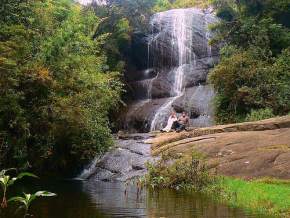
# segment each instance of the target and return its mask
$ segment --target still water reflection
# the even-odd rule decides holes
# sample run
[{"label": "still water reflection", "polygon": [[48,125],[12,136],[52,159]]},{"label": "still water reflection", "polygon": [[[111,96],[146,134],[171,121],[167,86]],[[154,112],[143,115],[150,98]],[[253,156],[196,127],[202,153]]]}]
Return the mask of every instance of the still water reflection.
[{"label": "still water reflection", "polygon": [[[34,204],[31,211],[35,218],[92,218],[115,217],[143,217],[158,218],[156,217],[189,218],[250,218],[263,217],[265,216],[254,215],[239,209],[235,209],[221,204],[216,203],[210,199],[202,195],[198,194],[182,192],[178,192],[170,190],[164,190],[157,192],[153,192],[149,190],[142,190],[140,194],[137,194],[137,188],[133,185],[127,185],[120,183],[90,182],[74,181],[63,181],[59,182],[46,182],[39,185],[32,184],[18,187],[18,191],[29,192],[42,189],[46,189],[58,194],[56,198],[41,199]],[[0,213],[0,217],[11,218],[21,217],[21,214],[16,215],[15,210],[10,208],[10,211]]]}]

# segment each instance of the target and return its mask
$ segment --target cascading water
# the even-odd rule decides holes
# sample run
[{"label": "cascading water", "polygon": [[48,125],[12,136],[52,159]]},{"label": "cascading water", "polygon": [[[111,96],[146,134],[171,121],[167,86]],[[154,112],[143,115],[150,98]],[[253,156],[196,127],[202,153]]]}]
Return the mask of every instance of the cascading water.
[{"label": "cascading water", "polygon": [[129,78],[135,77],[132,81],[132,87],[135,101],[130,103],[124,119],[124,123],[127,129],[143,132],[161,129],[166,124],[169,114],[173,109],[177,112],[185,111],[189,113],[190,117],[190,122],[192,126],[208,126],[213,125],[212,108],[210,103],[214,95],[214,93],[210,86],[206,85],[208,71],[218,60],[218,46],[213,46],[209,45],[209,41],[212,37],[212,33],[207,26],[216,22],[217,18],[208,10],[203,10],[190,8],[188,9],[176,9],[158,13],[152,16],[150,24],[151,28],[151,33],[146,36],[147,45],[144,46],[148,53],[148,57],[144,59],[150,72],[154,72],[154,74],[146,74],[147,70],[143,70],[139,77],[136,77],[136,72],[127,72]]},{"label": "cascading water", "polygon": [[[162,24],[166,20],[173,25],[169,28],[172,28],[171,35],[170,34],[171,42],[171,65],[175,65],[172,60],[177,60],[177,67],[173,70],[174,78],[173,88],[171,94],[171,98],[160,107],[155,114],[152,120],[150,130],[152,131],[161,128],[164,121],[164,117],[169,114],[172,107],[172,103],[178,98],[184,94],[184,74],[185,74],[183,65],[187,64],[195,66],[196,62],[195,58],[196,56],[192,49],[192,31],[191,27],[192,23],[192,16],[187,16],[186,10],[172,10],[170,14],[169,18],[163,13],[159,13],[154,16],[151,22],[151,27],[159,27],[159,32],[162,32],[164,27]],[[160,38],[155,36],[155,43],[154,45],[158,47],[159,42]],[[160,42],[163,43],[162,37]]]}]

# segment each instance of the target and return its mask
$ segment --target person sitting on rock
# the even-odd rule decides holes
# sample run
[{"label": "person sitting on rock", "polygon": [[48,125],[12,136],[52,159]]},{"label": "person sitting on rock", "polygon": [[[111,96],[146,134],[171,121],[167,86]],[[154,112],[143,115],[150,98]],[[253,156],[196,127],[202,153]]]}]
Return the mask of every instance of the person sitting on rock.
[{"label": "person sitting on rock", "polygon": [[166,127],[161,130],[161,132],[170,132],[171,128],[172,130],[173,125],[177,120],[176,112],[174,111],[173,110],[169,118],[168,117],[168,121]]},{"label": "person sitting on rock", "polygon": [[181,116],[178,119],[177,123],[173,124],[175,125],[175,128],[176,132],[180,132],[184,130],[186,130],[186,128],[189,124],[189,117],[185,111],[183,111]]}]

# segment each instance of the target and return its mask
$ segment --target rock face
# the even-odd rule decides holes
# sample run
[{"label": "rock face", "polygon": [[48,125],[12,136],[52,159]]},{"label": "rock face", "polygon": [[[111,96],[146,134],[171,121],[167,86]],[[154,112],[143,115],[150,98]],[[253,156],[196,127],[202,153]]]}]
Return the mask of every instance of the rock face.
[{"label": "rock face", "polygon": [[79,178],[100,181],[124,181],[145,175],[147,171],[146,168],[146,163],[154,161],[151,155],[151,146],[142,142],[151,136],[147,134],[137,135],[120,135],[120,139],[116,140],[114,149],[113,148],[103,156],[92,162],[90,173],[83,173]]},{"label": "rock face", "polygon": [[204,128],[192,130],[178,134],[177,133],[161,134],[154,138],[147,141],[148,143],[152,143],[153,154],[158,155],[165,152],[182,154],[186,156],[190,156],[194,150],[202,153],[206,155],[206,162],[208,167],[219,174],[223,175],[249,179],[267,177],[272,177],[282,179],[290,179],[290,116],[277,118],[256,122],[218,126],[208,128]]},{"label": "rock face", "polygon": [[[187,111],[191,116],[191,125],[198,127],[213,125],[211,101],[214,95],[213,89],[206,85],[208,72],[218,61],[218,46],[209,46],[209,41],[212,36],[208,26],[213,23],[217,22],[216,17],[208,11],[196,9],[175,9],[155,14],[151,19],[151,24],[152,33],[146,36],[147,45],[144,44],[145,40],[140,37],[135,41],[136,47],[146,64],[140,64],[141,57],[135,59],[139,66],[147,65],[147,69],[131,72],[130,70],[125,74],[130,88],[131,97],[133,97],[133,102],[129,103],[127,109],[121,118],[122,127],[126,129],[144,132],[159,129],[166,124],[169,115],[173,108],[178,112]],[[147,47],[147,56],[144,55],[144,48]],[[144,45],[142,46],[138,45],[138,42]]]}]

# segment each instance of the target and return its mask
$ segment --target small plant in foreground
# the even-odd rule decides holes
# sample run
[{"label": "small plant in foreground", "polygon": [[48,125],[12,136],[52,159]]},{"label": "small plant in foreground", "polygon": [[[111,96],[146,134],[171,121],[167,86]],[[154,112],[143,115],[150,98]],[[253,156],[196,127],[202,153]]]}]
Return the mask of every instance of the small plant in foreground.
[{"label": "small plant in foreground", "polygon": [[33,174],[25,172],[26,173],[21,173],[16,177],[10,177],[10,175],[6,175],[7,172],[12,170],[14,169],[10,169],[8,170],[2,170],[0,173],[0,182],[3,192],[3,194],[1,206],[2,208],[6,208],[7,206],[7,200],[6,198],[8,187],[12,186],[15,182],[16,181],[26,176],[33,177],[37,178],[38,177]]},{"label": "small plant in foreground", "polygon": [[28,194],[24,193],[24,197],[18,196],[13,197],[11,198],[7,201],[7,193],[8,187],[12,186],[15,182],[16,181],[21,179],[24,177],[31,177],[38,178],[37,176],[31,173],[25,172],[19,174],[15,177],[11,177],[10,175],[7,175],[7,172],[16,169],[7,169],[9,170],[4,170],[0,171],[0,182],[2,189],[2,199],[1,208],[5,208],[8,206],[8,202],[17,202],[22,204],[21,208],[19,209],[24,208],[25,212],[24,217],[28,216],[28,211],[32,202],[33,201],[38,197],[49,197],[56,196],[56,194],[51,192],[45,191],[39,191],[33,194]]},{"label": "small plant in foreground", "polygon": [[25,210],[25,214],[24,216],[25,218],[28,214],[29,209],[32,202],[38,197],[49,197],[56,196],[56,194],[54,193],[49,192],[45,191],[39,191],[33,194],[28,194],[24,193],[24,197],[20,197],[20,196],[13,197],[8,200],[8,202],[16,202],[21,203]]}]

